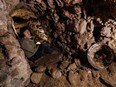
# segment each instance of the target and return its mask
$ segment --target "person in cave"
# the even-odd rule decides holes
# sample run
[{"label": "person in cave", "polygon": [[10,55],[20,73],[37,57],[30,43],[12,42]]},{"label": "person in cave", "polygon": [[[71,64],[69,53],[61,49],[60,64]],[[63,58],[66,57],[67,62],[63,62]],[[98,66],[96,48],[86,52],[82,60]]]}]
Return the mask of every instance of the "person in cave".
[{"label": "person in cave", "polygon": [[24,50],[25,54],[29,60],[33,61],[33,62],[37,60],[39,58],[45,54],[52,54],[53,52],[53,51],[50,46],[49,46],[45,43],[39,44],[41,45],[36,45],[35,41],[34,40],[31,35],[31,30],[30,32],[31,29],[30,28],[26,26],[26,27],[21,28],[20,31],[20,35],[19,33],[21,40],[20,41],[22,49]]}]

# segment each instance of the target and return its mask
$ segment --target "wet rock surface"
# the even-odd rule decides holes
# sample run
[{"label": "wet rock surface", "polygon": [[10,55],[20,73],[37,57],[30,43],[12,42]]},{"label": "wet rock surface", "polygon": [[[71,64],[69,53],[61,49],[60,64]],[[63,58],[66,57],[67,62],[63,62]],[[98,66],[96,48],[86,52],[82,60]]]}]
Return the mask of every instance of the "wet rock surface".
[{"label": "wet rock surface", "polygon": [[[0,0],[0,27],[1,25],[0,32],[0,87],[114,87],[116,86],[116,61],[115,57],[116,51],[116,14],[116,0],[96,0],[98,1],[92,0],[46,0],[19,0],[21,1],[15,0]],[[57,47],[60,51],[60,53],[48,55],[43,56],[34,63],[30,61],[27,61],[23,51],[20,46],[18,35],[14,29],[11,20],[15,21],[14,22],[14,26],[17,30],[21,27],[25,25],[29,25],[33,30],[38,28],[38,25],[41,25],[45,32],[47,36],[44,37],[50,37],[50,45]],[[114,53],[114,60],[106,67],[102,69],[97,69],[90,64],[87,59],[87,53],[91,46],[97,43],[102,43],[106,45],[112,49]],[[23,9],[25,14],[21,13],[22,16],[18,16],[19,14],[10,15],[15,11],[19,9]],[[98,58],[99,54],[96,57],[93,52],[91,56]],[[34,31],[33,35],[39,34]],[[17,12],[20,13],[21,10]],[[32,73],[30,72],[32,68]],[[28,83],[28,85],[26,86],[25,85]],[[21,22],[16,22],[19,21]]]}]

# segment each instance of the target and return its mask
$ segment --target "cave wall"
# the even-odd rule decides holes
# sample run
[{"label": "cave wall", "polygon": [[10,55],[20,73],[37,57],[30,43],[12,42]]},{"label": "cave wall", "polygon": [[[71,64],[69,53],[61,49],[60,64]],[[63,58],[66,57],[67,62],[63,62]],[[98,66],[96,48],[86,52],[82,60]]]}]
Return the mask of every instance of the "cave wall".
[{"label": "cave wall", "polygon": [[96,1],[92,0],[29,0],[31,1],[25,0],[20,0],[21,3],[15,8],[23,8],[28,10],[34,12],[38,19],[39,20],[46,31],[49,31],[49,35],[52,39],[52,45],[53,45],[59,48],[63,53],[65,58],[73,58],[87,59],[85,58],[80,58],[85,56],[81,56],[83,53],[86,57],[86,53],[88,49],[89,49],[91,45],[100,42],[106,44],[109,46],[116,52],[115,40],[116,34],[115,35],[116,21],[116,0],[100,0]]},{"label": "cave wall", "polygon": [[92,0],[29,0],[31,1],[25,0],[20,0],[25,3],[27,3],[26,4],[25,8],[29,9],[30,8],[37,16],[38,14],[38,19],[42,21],[41,22],[43,26],[46,30],[51,30],[50,32],[50,36],[53,38],[52,43],[52,45],[56,46],[62,50],[63,51],[66,58],[76,58],[81,57],[82,54],[85,54],[85,57],[87,51],[92,44],[100,42],[108,45],[109,46],[116,52],[115,40],[116,38],[115,39],[116,19],[116,0],[96,0],[98,1]]},{"label": "cave wall", "polygon": [[10,13],[15,9],[21,8],[33,11],[38,18],[41,22],[42,26],[47,30],[50,30],[49,34],[52,39],[52,45],[58,47],[62,52],[63,50],[64,58],[68,59],[73,59],[78,58],[85,62],[86,53],[92,44],[100,42],[104,43],[111,47],[114,51],[116,54],[116,44],[115,46],[116,38],[116,0],[96,0],[98,1],[92,0],[19,0],[21,1],[15,0],[0,0],[0,11],[1,15],[0,20],[0,33],[1,53],[2,57],[0,59],[1,64],[0,67],[1,68],[0,73],[1,78],[0,79],[0,86],[11,87],[23,87],[29,78],[31,71],[27,62],[25,58],[24,53],[21,49],[18,41],[15,36],[14,32],[11,25],[11,18]]},{"label": "cave wall", "polygon": [[15,7],[19,2],[19,0],[0,0],[0,87],[24,87],[24,85],[28,84],[30,75],[31,74],[31,70],[29,65],[25,57],[24,53],[20,47],[20,45],[14,33],[12,26],[11,19],[12,21],[10,14]]}]

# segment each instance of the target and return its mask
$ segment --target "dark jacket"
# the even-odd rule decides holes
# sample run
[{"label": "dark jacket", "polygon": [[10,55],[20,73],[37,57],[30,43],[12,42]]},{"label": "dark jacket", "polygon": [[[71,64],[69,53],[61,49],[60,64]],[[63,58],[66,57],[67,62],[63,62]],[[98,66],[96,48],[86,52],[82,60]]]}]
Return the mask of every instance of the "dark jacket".
[{"label": "dark jacket", "polygon": [[30,38],[22,38],[21,42],[21,46],[24,51],[26,56],[29,58],[33,56],[37,50],[39,48],[37,48],[35,43],[34,40],[33,40]]}]

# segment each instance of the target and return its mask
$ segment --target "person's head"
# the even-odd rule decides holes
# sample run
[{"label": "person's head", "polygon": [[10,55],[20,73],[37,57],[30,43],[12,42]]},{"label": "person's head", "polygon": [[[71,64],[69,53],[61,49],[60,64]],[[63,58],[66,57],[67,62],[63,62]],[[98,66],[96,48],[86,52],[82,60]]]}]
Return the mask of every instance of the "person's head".
[{"label": "person's head", "polygon": [[31,36],[30,29],[28,27],[24,27],[20,29],[20,37],[22,38],[27,37],[25,38],[30,38]]}]

